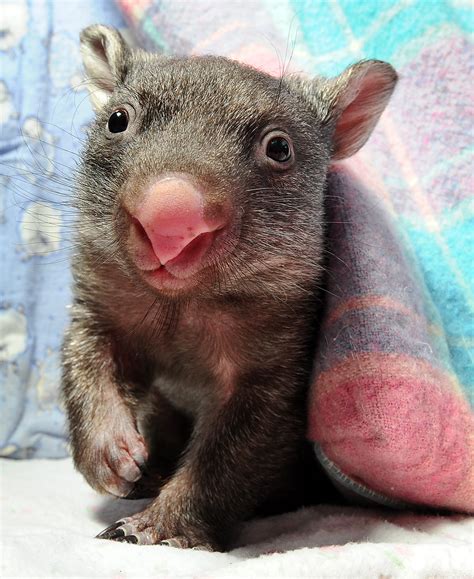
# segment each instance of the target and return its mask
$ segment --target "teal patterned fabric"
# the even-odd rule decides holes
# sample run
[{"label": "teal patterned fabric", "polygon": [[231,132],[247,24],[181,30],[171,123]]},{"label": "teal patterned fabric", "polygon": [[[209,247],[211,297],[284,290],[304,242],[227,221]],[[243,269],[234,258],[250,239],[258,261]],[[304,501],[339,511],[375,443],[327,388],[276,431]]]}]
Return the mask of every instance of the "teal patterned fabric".
[{"label": "teal patterned fabric", "polygon": [[369,145],[356,158],[363,166],[359,175],[377,191],[396,220],[402,236],[415,256],[442,324],[441,332],[449,347],[450,360],[470,399],[474,403],[474,275],[473,260],[474,222],[472,168],[472,108],[469,101],[472,88],[474,14],[472,4],[463,0],[297,0],[238,2],[222,2],[218,8],[212,0],[201,0],[192,3],[172,0],[142,0],[138,5],[132,0],[117,0],[141,44],[150,49],[173,53],[193,54],[210,53],[230,56],[274,74],[294,72],[335,76],[351,63],[362,58],[389,60],[398,71],[402,80],[388,110]]},{"label": "teal patterned fabric", "polygon": [[328,473],[348,496],[394,505],[421,504],[472,512],[474,508],[473,385],[474,292],[472,260],[473,234],[472,173],[472,33],[473,15],[464,2],[414,0],[410,1],[289,0],[215,4],[209,0],[194,3],[142,0],[138,6],[129,0],[118,0],[143,45],[168,52],[223,54],[278,75],[304,71],[309,74],[336,75],[356,59],[375,58],[390,61],[401,75],[399,85],[369,142],[352,159],[335,165],[329,179],[327,291],[309,398],[307,434]]}]

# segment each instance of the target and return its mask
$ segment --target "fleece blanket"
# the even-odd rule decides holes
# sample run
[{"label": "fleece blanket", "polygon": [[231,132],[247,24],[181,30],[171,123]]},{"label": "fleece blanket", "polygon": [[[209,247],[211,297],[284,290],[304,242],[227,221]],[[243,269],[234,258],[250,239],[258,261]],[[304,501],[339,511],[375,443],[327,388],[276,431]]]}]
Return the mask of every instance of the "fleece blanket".
[{"label": "fleece blanket", "polygon": [[250,522],[243,525],[233,549],[227,553],[213,553],[189,550],[185,551],[163,546],[142,546],[95,539],[94,535],[108,524],[126,513],[131,514],[143,506],[143,501],[125,501],[97,496],[73,469],[70,459],[56,460],[10,461],[3,459],[0,463],[2,478],[0,504],[3,535],[0,573],[1,577],[64,577],[153,578],[291,577],[296,578],[351,577],[376,579],[381,577],[418,579],[431,577],[454,578],[472,577],[472,558],[474,521],[464,516],[422,516],[409,512],[399,513],[369,509],[324,507],[310,508],[276,517]]},{"label": "fleece blanket", "polygon": [[70,301],[69,257],[72,250],[71,225],[74,218],[70,203],[72,192],[71,177],[86,125],[93,116],[82,81],[79,35],[81,28],[97,22],[104,22],[117,27],[124,27],[123,19],[112,1],[97,2],[92,0],[38,2],[34,0],[2,0],[0,12],[0,455],[17,458],[68,456],[64,415],[58,403],[59,373],[59,353]]}]

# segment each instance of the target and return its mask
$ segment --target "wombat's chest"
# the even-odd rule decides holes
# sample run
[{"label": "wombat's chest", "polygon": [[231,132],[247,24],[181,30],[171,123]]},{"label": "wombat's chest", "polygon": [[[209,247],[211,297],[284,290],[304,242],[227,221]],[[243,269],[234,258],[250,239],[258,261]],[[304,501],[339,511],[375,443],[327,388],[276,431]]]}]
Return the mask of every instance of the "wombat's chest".
[{"label": "wombat's chest", "polygon": [[154,358],[155,362],[155,369],[152,388],[157,388],[178,409],[193,416],[210,407],[220,406],[230,397],[237,386],[238,377],[244,366],[244,355],[240,341],[238,326],[232,316],[222,312],[206,312],[193,310],[183,313],[177,323],[158,341]]},{"label": "wombat's chest", "polygon": [[[130,297],[131,293],[123,292],[118,297],[116,290],[112,299],[107,300],[107,311],[117,329],[117,337],[121,341],[123,357],[131,363],[124,364],[145,388],[158,388],[173,405],[189,414],[194,415],[204,407],[222,405],[233,395],[244,375],[273,364],[283,348],[282,331],[284,319],[281,310],[277,312],[268,307],[268,303],[254,299],[245,301],[236,299],[221,303],[197,301],[179,305],[176,309],[167,309],[144,300]],[[143,374],[137,369],[137,362],[147,369]],[[123,305],[119,308],[115,307],[118,300]]]}]

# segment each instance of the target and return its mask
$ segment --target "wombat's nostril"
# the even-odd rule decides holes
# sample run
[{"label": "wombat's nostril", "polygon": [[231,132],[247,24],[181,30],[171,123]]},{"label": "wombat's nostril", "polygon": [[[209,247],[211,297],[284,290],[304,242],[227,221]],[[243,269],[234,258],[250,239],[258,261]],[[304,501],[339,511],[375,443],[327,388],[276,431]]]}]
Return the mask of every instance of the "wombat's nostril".
[{"label": "wombat's nostril", "polygon": [[150,240],[144,228],[140,222],[139,220],[134,217],[132,217],[132,226],[135,228],[137,235],[138,238],[145,243],[149,244],[150,246],[152,245]]}]

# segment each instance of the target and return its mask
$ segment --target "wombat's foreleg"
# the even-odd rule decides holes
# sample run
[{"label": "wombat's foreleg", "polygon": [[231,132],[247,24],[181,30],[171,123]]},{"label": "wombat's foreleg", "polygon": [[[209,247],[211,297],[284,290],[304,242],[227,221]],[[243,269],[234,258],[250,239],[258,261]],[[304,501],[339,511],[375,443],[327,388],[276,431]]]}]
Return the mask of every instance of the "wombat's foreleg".
[{"label": "wombat's foreleg", "polygon": [[132,492],[127,495],[128,500],[149,497],[155,498],[158,494],[163,483],[169,479],[176,469],[179,458],[185,449],[191,432],[191,421],[172,406],[153,384],[148,390],[147,395],[140,405],[140,409],[138,413],[140,429],[146,441],[149,455],[147,463],[141,479],[136,483]]},{"label": "wombat's foreleg", "polygon": [[114,359],[112,344],[109,338],[94,327],[91,316],[85,307],[75,304],[72,310],[72,320],[64,341],[63,352],[63,395],[69,421],[72,452],[76,466],[82,473],[92,487],[101,492],[107,492],[119,496],[126,496],[132,489],[135,483],[141,476],[141,470],[147,459],[148,454],[144,439],[137,430],[136,421],[133,409],[133,399],[126,384],[121,383]]}]

